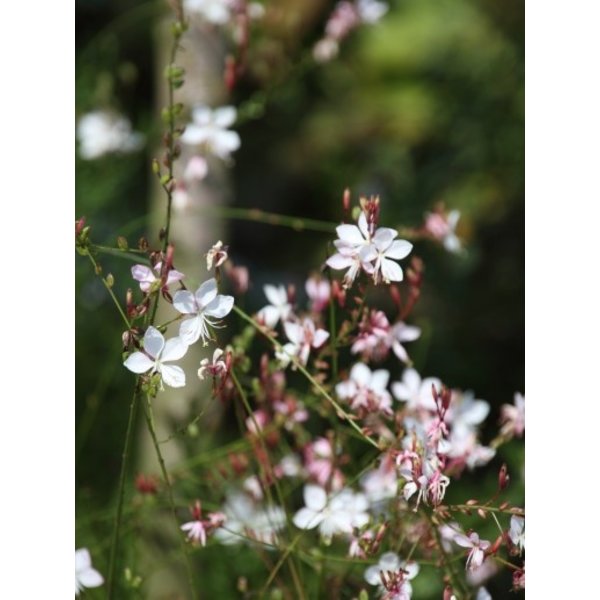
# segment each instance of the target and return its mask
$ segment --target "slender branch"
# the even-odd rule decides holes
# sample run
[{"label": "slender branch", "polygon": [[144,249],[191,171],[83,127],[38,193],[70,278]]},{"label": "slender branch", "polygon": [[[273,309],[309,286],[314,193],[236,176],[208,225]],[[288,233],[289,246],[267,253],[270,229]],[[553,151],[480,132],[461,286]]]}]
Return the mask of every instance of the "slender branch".
[{"label": "slender branch", "polygon": [[123,451],[117,496],[117,509],[113,531],[110,553],[107,590],[108,588],[107,598],[109,600],[113,597],[115,582],[115,573],[119,539],[122,519],[126,474],[133,436],[134,425],[136,418],[139,401],[140,391],[140,379],[138,376],[130,407],[124,449]]},{"label": "slender branch", "polygon": [[181,543],[185,559],[190,589],[193,599],[197,598],[196,590],[191,562],[185,537],[181,530],[175,504],[172,487],[166,466],[160,449],[160,445],[158,440],[154,423],[154,418],[151,403],[151,399],[148,395],[144,409],[147,425],[149,430],[166,487],[171,512],[175,523],[177,534]]},{"label": "slender branch", "polygon": [[[350,426],[359,434],[361,438],[379,450],[379,446],[375,440],[363,432],[361,428],[357,425],[350,414],[346,412],[314,378],[302,364],[298,361],[296,357],[291,357],[291,361],[295,366],[309,381],[319,392],[335,409],[339,417],[349,422]],[[243,319],[252,325],[258,331],[271,342],[278,351],[283,351],[282,345],[274,338],[250,316],[238,307],[234,305],[233,310]]]}]

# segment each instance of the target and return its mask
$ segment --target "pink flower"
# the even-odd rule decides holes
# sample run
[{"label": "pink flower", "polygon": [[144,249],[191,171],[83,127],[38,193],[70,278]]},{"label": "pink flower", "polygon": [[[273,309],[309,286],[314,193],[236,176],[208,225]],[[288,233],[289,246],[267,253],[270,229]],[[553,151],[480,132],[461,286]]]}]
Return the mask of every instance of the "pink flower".
[{"label": "pink flower", "polygon": [[207,374],[214,378],[221,377],[226,374],[228,370],[226,362],[223,359],[224,352],[221,348],[216,348],[213,354],[212,362],[207,358],[202,359],[200,363],[200,367],[198,370],[198,376],[200,380],[203,380]]},{"label": "pink flower", "polygon": [[307,364],[311,348],[319,348],[326,342],[330,334],[326,331],[322,329],[316,329],[313,321],[309,318],[305,318],[301,323],[288,322],[284,323],[284,330],[290,342],[284,345],[281,351],[276,352],[277,358],[281,361],[282,365],[287,366],[292,358],[296,357],[302,366]]},{"label": "pink flower", "polygon": [[311,302],[311,311],[316,313],[320,312],[326,308],[330,300],[331,288],[329,280],[312,277],[306,281],[305,288],[307,294]]},{"label": "pink flower", "polygon": [[501,431],[502,435],[510,437],[516,436],[520,437],[523,435],[525,427],[525,399],[523,395],[517,392],[514,396],[514,405],[504,404],[501,408],[501,417],[502,427]]},{"label": "pink flower", "polygon": [[459,238],[456,236],[455,231],[460,216],[460,212],[456,210],[452,210],[447,215],[441,212],[427,213],[424,228],[426,232],[430,234],[435,239],[442,242],[447,251],[455,253],[460,251],[461,245]]},{"label": "pink flower", "polygon": [[187,182],[195,182],[203,180],[206,176],[208,172],[208,165],[206,160],[204,157],[196,155],[190,158],[185,168],[184,175],[184,180]]},{"label": "pink flower", "polygon": [[209,513],[207,520],[202,518],[202,511],[200,501],[196,501],[195,505],[190,510],[192,514],[193,520],[182,525],[180,530],[187,532],[188,538],[194,544],[200,543],[204,547],[206,544],[207,534],[222,526],[226,519],[225,515],[221,513]]},{"label": "pink flower", "polygon": [[486,540],[480,540],[479,536],[476,532],[472,532],[467,536],[463,534],[457,534],[454,539],[454,540],[458,545],[466,548],[470,548],[466,563],[466,568],[471,571],[475,570],[482,565],[485,559],[485,552],[492,544]]},{"label": "pink flower", "polygon": [[270,304],[267,305],[258,312],[258,319],[271,329],[273,329],[279,321],[286,321],[289,317],[292,311],[292,307],[289,301],[287,292],[283,284],[276,287],[272,285],[265,285],[263,289],[266,296]]},{"label": "pink flower", "polygon": [[[152,269],[148,266],[139,264],[135,265],[131,268],[132,277],[139,282],[141,291],[145,293],[149,292],[155,283],[160,281],[162,263],[158,262]],[[183,279],[185,275],[174,269],[168,271],[166,285],[163,287],[167,289],[172,284]]]},{"label": "pink flower", "polygon": [[391,397],[386,388],[389,380],[389,372],[383,369],[372,371],[363,363],[356,363],[352,368],[349,379],[336,385],[336,393],[341,399],[349,402],[352,409],[363,412],[380,412],[388,415],[392,414],[391,406],[392,402]]}]

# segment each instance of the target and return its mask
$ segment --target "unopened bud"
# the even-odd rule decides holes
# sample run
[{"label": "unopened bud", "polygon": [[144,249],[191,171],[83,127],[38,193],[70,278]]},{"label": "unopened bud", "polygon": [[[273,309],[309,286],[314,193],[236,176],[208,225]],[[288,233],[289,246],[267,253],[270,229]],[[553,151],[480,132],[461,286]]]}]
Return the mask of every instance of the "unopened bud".
[{"label": "unopened bud", "polygon": [[505,490],[509,483],[510,479],[508,474],[506,462],[501,467],[499,472],[498,481],[499,486],[500,490]]},{"label": "unopened bud", "polygon": [[76,236],[80,235],[85,225],[85,217],[81,217],[80,219],[76,220],[76,231],[75,229]]},{"label": "unopened bud", "polygon": [[487,553],[491,555],[496,553],[500,547],[503,541],[503,537],[501,534],[495,541],[493,545],[487,550]]},{"label": "unopened bud", "polygon": [[468,506],[473,506],[479,504],[479,501],[476,499],[469,499],[465,504]]},{"label": "unopened bud", "polygon": [[234,56],[228,55],[225,62],[224,77],[224,82],[227,89],[230,93],[234,89],[237,81],[237,69],[236,62]]},{"label": "unopened bud", "polygon": [[483,519],[486,519],[487,517],[488,516],[486,511],[480,508],[477,510],[477,514]]},{"label": "unopened bud", "polygon": [[294,285],[293,284],[289,284],[287,288],[287,292],[288,302],[293,305],[295,304],[296,300],[296,289]]},{"label": "unopened bud", "polygon": [[105,281],[107,287],[112,288],[114,284],[114,276],[110,273],[106,276]]},{"label": "unopened bud", "polygon": [[138,249],[144,252],[148,251],[149,245],[148,241],[145,237],[141,237],[138,242]]},{"label": "unopened bud", "polygon": [[120,250],[124,251],[128,250],[128,244],[127,239],[123,236],[118,236],[117,239],[117,246]]},{"label": "unopened bud", "polygon": [[160,165],[160,164],[157,158],[153,158],[152,161],[152,170],[155,175],[160,175],[160,170],[161,172]]},{"label": "unopened bud", "polygon": [[443,600],[452,600],[453,596],[453,592],[452,587],[448,585],[448,586],[445,587],[443,594]]},{"label": "unopened bud", "polygon": [[350,190],[351,189],[347,188],[344,190],[342,202],[343,204],[343,210],[345,215],[348,215],[350,211],[350,205],[351,199]]}]

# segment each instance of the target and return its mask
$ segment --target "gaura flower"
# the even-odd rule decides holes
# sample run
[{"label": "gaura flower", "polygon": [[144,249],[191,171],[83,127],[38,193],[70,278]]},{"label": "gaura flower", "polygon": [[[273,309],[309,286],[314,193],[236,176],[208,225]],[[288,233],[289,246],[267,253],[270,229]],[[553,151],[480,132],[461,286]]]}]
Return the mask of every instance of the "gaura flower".
[{"label": "gaura flower", "polygon": [[287,336],[290,341],[283,346],[281,351],[276,351],[276,356],[284,366],[287,366],[293,357],[297,357],[300,364],[306,366],[311,348],[319,348],[326,342],[330,334],[326,331],[322,329],[316,329],[314,323],[310,318],[306,318],[300,323],[288,322],[284,323],[284,329]]},{"label": "gaura flower", "polygon": [[380,412],[391,415],[391,397],[386,388],[389,380],[389,371],[382,369],[373,371],[363,363],[356,363],[351,369],[349,379],[336,385],[336,393],[340,398],[349,402],[352,409],[367,412]]},{"label": "gaura flower", "polygon": [[231,0],[184,0],[185,11],[194,14],[198,14],[204,21],[217,25],[225,25],[231,20],[232,12],[232,4]]},{"label": "gaura flower", "polygon": [[519,550],[521,552],[525,549],[525,518],[513,515],[510,522],[509,537],[512,542]]},{"label": "gaura flower", "polygon": [[397,554],[393,552],[387,552],[380,556],[379,563],[367,568],[364,574],[365,580],[371,585],[379,586],[383,598],[387,600],[410,600],[412,593],[412,587],[409,581],[416,577],[419,571],[419,565],[413,561],[408,562],[401,560]]},{"label": "gaura flower", "polygon": [[87,548],[82,548],[75,551],[75,594],[77,597],[84,588],[93,588],[101,586],[104,582],[102,575],[92,567],[91,557]]},{"label": "gaura flower", "polygon": [[228,256],[228,246],[224,246],[220,240],[215,244],[213,245],[209,251],[206,256],[207,260],[207,270],[211,270],[214,264],[215,268],[220,266],[227,260]]},{"label": "gaura flower", "polygon": [[439,379],[431,377],[423,379],[415,369],[409,368],[403,372],[402,382],[395,382],[391,384],[392,393],[397,400],[404,401],[409,410],[423,409],[431,411],[436,411],[436,404],[432,392],[432,385],[439,391],[442,385]]},{"label": "gaura flower", "polygon": [[210,338],[209,327],[219,327],[219,320],[229,314],[235,301],[232,296],[218,294],[216,279],[212,278],[202,283],[195,293],[185,290],[176,292],[173,299],[173,305],[180,313],[192,316],[181,323],[179,334],[183,341],[189,345],[193,344],[201,337],[205,346]]},{"label": "gaura flower", "polygon": [[179,366],[164,364],[180,359],[187,353],[188,345],[179,337],[172,338],[166,341],[158,329],[150,326],[144,335],[142,352],[138,351],[130,355],[124,363],[125,367],[137,374],[149,372],[153,373],[158,372],[161,376],[163,382],[172,387],[185,387],[185,373]]},{"label": "gaura flower", "polygon": [[258,319],[271,329],[273,329],[279,321],[286,321],[291,313],[292,307],[288,300],[288,295],[284,285],[275,286],[267,284],[263,288],[265,295],[270,303],[258,311]]},{"label": "gaura flower", "polygon": [[[153,269],[145,265],[140,264],[134,265],[131,269],[132,278],[139,282],[141,291],[145,293],[149,292],[153,284],[160,279],[162,263],[158,262]],[[165,287],[168,288],[172,284],[182,280],[185,276],[184,274],[172,268],[168,273]]]},{"label": "gaura flower", "polygon": [[211,153],[222,159],[228,159],[230,154],[240,147],[241,141],[237,132],[228,129],[235,121],[237,116],[236,109],[230,106],[223,107],[212,110],[207,107],[201,106],[194,109],[192,113],[193,122],[188,124],[180,139],[183,143],[196,146],[202,145]]},{"label": "gaura flower", "polygon": [[466,567],[467,569],[473,571],[482,565],[485,559],[485,552],[492,544],[486,540],[480,540],[479,535],[475,532],[471,532],[468,536],[461,534],[457,534],[453,540],[460,546],[471,549],[467,558]]},{"label": "gaura flower", "polygon": [[216,348],[213,354],[212,361],[207,358],[202,359],[197,373],[200,380],[204,380],[207,374],[214,378],[222,376],[226,374],[228,369],[226,362],[223,358],[224,352],[221,348]]},{"label": "gaura flower", "polygon": [[77,126],[77,137],[80,143],[80,154],[83,159],[88,160],[96,159],[106,154],[119,152],[123,153],[137,151],[143,145],[143,136],[132,131],[131,124],[128,119],[120,115],[105,111],[94,111],[81,116]]}]

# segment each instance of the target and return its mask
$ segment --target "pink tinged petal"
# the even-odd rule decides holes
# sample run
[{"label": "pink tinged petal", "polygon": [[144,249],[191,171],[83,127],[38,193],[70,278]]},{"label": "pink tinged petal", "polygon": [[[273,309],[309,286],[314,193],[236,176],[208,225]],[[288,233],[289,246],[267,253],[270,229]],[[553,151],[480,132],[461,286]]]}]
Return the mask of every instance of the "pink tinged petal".
[{"label": "pink tinged petal", "polygon": [[182,273],[176,270],[173,269],[169,271],[167,278],[167,285],[171,285],[171,284],[182,280],[186,276]]},{"label": "pink tinged petal", "polygon": [[324,489],[319,486],[309,484],[304,487],[303,495],[306,507],[307,507],[314,511],[320,511],[324,509],[327,503],[327,495]]},{"label": "pink tinged petal", "polygon": [[462,547],[468,548],[472,548],[473,547],[473,543],[471,539],[463,534],[456,534],[454,537],[454,542],[458,545]]},{"label": "pink tinged petal", "polygon": [[182,368],[178,366],[172,365],[166,365],[162,364],[158,367],[160,372],[164,383],[171,387],[177,388],[184,387],[186,382],[185,374]]},{"label": "pink tinged petal", "polygon": [[154,327],[150,326],[145,333],[143,343],[144,349],[149,355],[155,359],[159,357],[164,347],[165,343],[163,335]]},{"label": "pink tinged petal", "polygon": [[303,341],[304,337],[304,331],[301,325],[295,323],[289,322],[284,323],[284,328],[286,335],[291,342],[296,345],[300,345]]},{"label": "pink tinged petal", "polygon": [[231,312],[234,302],[234,297],[227,295],[218,295],[213,301],[209,303],[204,312],[209,316],[217,318],[223,318]]},{"label": "pink tinged petal", "polygon": [[380,558],[378,565],[381,570],[387,571],[391,571],[395,572],[400,568],[401,564],[399,557],[396,553],[388,552],[383,554]]},{"label": "pink tinged petal", "polygon": [[301,509],[295,514],[293,518],[293,522],[295,526],[301,529],[312,529],[316,527],[323,521],[323,517],[322,513],[318,513],[306,507]]},{"label": "pink tinged petal", "polygon": [[141,374],[146,372],[152,368],[155,363],[145,354],[141,352],[135,352],[128,357],[123,364],[128,369],[133,372],[137,374]]},{"label": "pink tinged petal", "polygon": [[166,341],[165,347],[161,355],[161,362],[173,361],[181,359],[187,352],[188,346],[181,337],[175,337]]},{"label": "pink tinged petal", "polygon": [[189,346],[197,342],[201,335],[205,333],[204,318],[198,315],[196,316],[185,320],[181,323],[179,331],[179,336],[183,341],[183,342]]},{"label": "pink tinged petal", "polygon": [[353,264],[354,260],[353,258],[338,253],[333,255],[327,259],[326,264],[331,268],[335,270],[339,270],[344,269],[349,267]]},{"label": "pink tinged petal", "polygon": [[385,254],[387,258],[398,260],[405,258],[412,250],[413,246],[410,242],[403,240],[395,240],[391,245],[386,251]]},{"label": "pink tinged petal", "polygon": [[484,557],[484,553],[482,549],[478,548],[474,548],[472,551],[471,556],[472,556],[471,561],[471,567],[472,569],[478,567],[483,563]]},{"label": "pink tinged petal", "polygon": [[344,224],[337,227],[336,230],[339,239],[348,244],[361,245],[365,243],[365,239],[357,226],[348,224]]},{"label": "pink tinged petal", "polygon": [[381,576],[380,578],[381,568],[377,564],[366,569],[364,575],[364,579],[371,585],[381,585]]},{"label": "pink tinged petal", "polygon": [[131,269],[132,278],[139,282],[151,283],[155,281],[156,277],[152,271],[148,266],[142,265],[134,265]]},{"label": "pink tinged petal", "polygon": [[82,548],[75,551],[75,567],[76,571],[84,570],[91,567],[91,557],[89,552],[87,548]]},{"label": "pink tinged petal", "polygon": [[287,293],[283,285],[278,287],[272,285],[266,284],[263,289],[266,297],[271,305],[276,306],[280,306],[287,303]]},{"label": "pink tinged petal", "polygon": [[265,323],[269,328],[274,328],[278,321],[279,321],[280,313],[279,309],[274,306],[268,305],[260,310],[257,314],[260,321]]},{"label": "pink tinged petal", "polygon": [[395,341],[393,344],[392,348],[397,357],[403,362],[408,362],[409,358],[407,353],[405,349],[399,342]]},{"label": "pink tinged petal", "polygon": [[309,344],[302,344],[298,358],[302,365],[306,365],[307,364],[310,353],[310,348]]},{"label": "pink tinged petal", "polygon": [[324,344],[330,336],[329,332],[322,329],[320,329],[315,332],[313,339],[312,345],[314,348],[318,348]]},{"label": "pink tinged petal", "polygon": [[363,247],[360,251],[359,255],[361,263],[367,263],[372,261],[376,259],[378,255],[377,249],[374,245],[370,244]]},{"label": "pink tinged petal", "polygon": [[198,308],[194,295],[190,291],[184,290],[175,292],[173,299],[173,305],[175,309],[179,312],[183,314],[193,314],[197,312]]},{"label": "pink tinged petal", "polygon": [[88,568],[78,573],[77,577],[79,581],[84,587],[88,588],[92,588],[101,586],[105,582],[102,576],[99,572],[92,568]]},{"label": "pink tinged petal", "polygon": [[218,292],[217,288],[217,284],[216,279],[212,278],[201,284],[201,285],[195,293],[194,295],[200,310],[204,309],[208,305],[216,298]]},{"label": "pink tinged petal", "polygon": [[216,109],[213,114],[213,121],[215,125],[221,128],[227,128],[231,126],[235,121],[237,116],[237,112],[235,108],[231,106],[225,106]]}]

